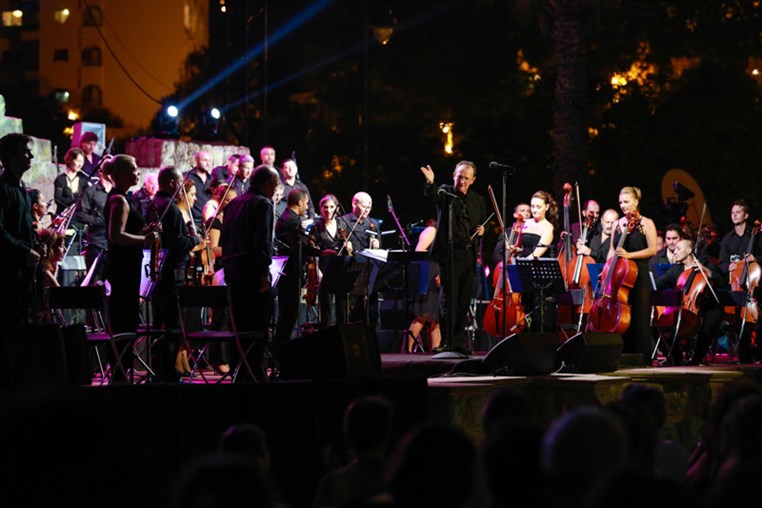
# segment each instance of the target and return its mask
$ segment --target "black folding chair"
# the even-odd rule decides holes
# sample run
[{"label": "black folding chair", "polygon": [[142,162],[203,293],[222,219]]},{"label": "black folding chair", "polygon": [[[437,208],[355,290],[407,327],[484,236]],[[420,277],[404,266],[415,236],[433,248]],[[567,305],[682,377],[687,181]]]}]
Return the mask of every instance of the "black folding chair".
[{"label": "black folding chair", "polygon": [[[234,368],[220,377],[216,383],[221,383],[225,378],[230,377],[232,382],[235,382],[242,366],[252,381],[255,377],[246,356],[252,348],[255,340],[264,340],[257,337],[257,333],[252,331],[245,331],[239,332],[236,327],[229,290],[227,286],[182,286],[177,288],[177,297],[181,328],[185,344],[192,364],[191,380],[199,373],[204,383],[210,383],[202,367],[205,365],[211,367],[212,363],[209,357],[209,349],[212,344],[228,343],[234,345],[239,354],[239,360]],[[231,330],[210,330],[202,324],[202,330],[192,330],[188,321],[188,311],[193,309],[200,310],[205,308],[227,312]],[[242,339],[251,341],[245,351],[241,343]]]},{"label": "black folding chair", "polygon": [[[111,330],[107,318],[107,301],[104,286],[96,285],[94,286],[71,286],[46,288],[46,296],[48,308],[57,318],[64,325],[68,324],[63,316],[62,310],[83,310],[92,314],[93,329],[86,332],[85,340],[87,345],[94,348],[101,377],[101,384],[112,384],[116,369],[126,380],[134,381],[134,369],[128,365],[124,365],[125,354],[133,349],[137,333],[131,332],[114,334]],[[105,366],[100,351],[105,348],[109,348],[112,353],[113,363]]]}]

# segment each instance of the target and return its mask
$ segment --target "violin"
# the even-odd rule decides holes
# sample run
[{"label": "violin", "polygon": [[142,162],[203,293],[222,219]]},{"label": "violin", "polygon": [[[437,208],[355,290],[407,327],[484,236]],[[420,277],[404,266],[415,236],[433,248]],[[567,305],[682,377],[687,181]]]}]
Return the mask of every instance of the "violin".
[{"label": "violin", "polygon": [[[207,241],[204,249],[199,254],[201,265],[199,285],[208,286],[213,285],[215,256],[212,250],[210,242]],[[209,240],[208,231],[204,229],[203,234],[203,240]]]},{"label": "violin", "polygon": [[[729,274],[731,291],[743,291],[746,295],[746,301],[745,306],[741,309],[740,316],[743,321],[747,323],[756,323],[758,318],[758,312],[757,303],[753,296],[759,283],[762,272],[757,261],[746,261],[747,254],[752,252],[754,242],[760,230],[760,221],[756,220],[753,225],[750,237],[749,242],[744,253],[744,258],[743,262],[738,262],[734,270]],[[737,310],[733,307],[727,307],[726,312],[730,314],[735,314]]]},{"label": "violin", "polygon": [[[591,306],[588,319],[588,331],[624,333],[629,327],[631,316],[631,309],[628,303],[629,289],[633,287],[637,278],[638,269],[635,262],[617,255],[615,250],[614,256],[609,259],[604,266],[601,275],[602,281],[601,294]],[[640,224],[641,218],[639,211],[629,214],[627,228],[621,236],[617,245],[617,249],[622,248],[626,239]]]}]

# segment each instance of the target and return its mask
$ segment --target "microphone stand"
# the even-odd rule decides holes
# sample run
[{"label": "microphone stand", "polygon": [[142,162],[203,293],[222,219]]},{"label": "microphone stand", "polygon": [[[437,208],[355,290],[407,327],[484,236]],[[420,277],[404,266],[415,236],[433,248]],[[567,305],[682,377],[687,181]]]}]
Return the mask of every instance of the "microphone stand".
[{"label": "microphone stand", "polygon": [[399,221],[394,209],[391,197],[387,194],[388,209],[394,220],[400,233],[401,239],[405,242],[402,246],[404,250],[410,250],[411,245],[409,240],[405,234],[404,229]]}]

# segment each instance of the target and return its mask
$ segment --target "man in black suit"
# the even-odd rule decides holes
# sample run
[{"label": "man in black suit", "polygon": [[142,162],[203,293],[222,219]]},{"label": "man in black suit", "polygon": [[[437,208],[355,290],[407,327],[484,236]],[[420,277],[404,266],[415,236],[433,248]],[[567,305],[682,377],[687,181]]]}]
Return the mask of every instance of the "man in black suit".
[{"label": "man in black suit", "polygon": [[21,176],[30,169],[33,157],[31,137],[18,133],[12,133],[0,138],[0,162],[4,170],[0,178],[0,258],[4,261],[0,265],[0,273],[4,286],[0,294],[0,326],[16,326],[27,322],[29,315],[34,268],[40,260],[40,255],[34,248],[36,239],[33,227],[31,202]]},{"label": "man in black suit", "polygon": [[[220,242],[223,254],[222,260],[226,282],[230,289],[237,330],[254,332],[253,346],[247,358],[257,381],[264,383],[267,379],[262,367],[268,336],[268,330],[273,310],[270,286],[270,266],[272,262],[272,237],[274,214],[272,199],[279,181],[278,173],[270,167],[261,165],[254,169],[248,190],[231,201],[226,207]],[[252,342],[242,344],[245,351]]]},{"label": "man in black suit", "polygon": [[[429,165],[420,168],[426,179],[425,194],[433,199],[437,209],[437,232],[431,253],[433,259],[439,263],[441,280],[440,293],[440,310],[444,348],[450,348],[465,354],[471,354],[471,347],[467,339],[465,327],[468,311],[473,293],[477,254],[480,242],[480,237],[484,235],[484,223],[486,219],[486,205],[483,197],[470,189],[476,178],[476,168],[474,163],[469,161],[459,161],[453,173],[453,185],[446,184],[436,187],[434,183],[434,172]],[[450,206],[452,211],[452,227],[450,227]],[[448,236],[452,229],[452,239]]]}]

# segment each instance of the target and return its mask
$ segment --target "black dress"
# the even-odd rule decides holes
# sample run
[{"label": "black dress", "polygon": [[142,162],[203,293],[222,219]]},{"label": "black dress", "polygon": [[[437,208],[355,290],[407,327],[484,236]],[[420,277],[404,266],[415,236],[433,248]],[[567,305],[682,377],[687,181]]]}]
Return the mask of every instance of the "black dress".
[{"label": "black dress", "polygon": [[[650,322],[650,291],[649,262],[651,258],[642,259],[633,259],[637,267],[638,271],[634,286],[630,289],[628,302],[631,307],[631,321],[628,329],[623,335],[624,344],[623,353],[643,354],[644,364],[649,365],[650,359],[652,340]],[[646,249],[648,245],[646,237],[641,226],[630,233],[624,241],[623,247],[628,253]],[[618,245],[621,236],[621,232],[618,227],[614,238],[614,245]]]},{"label": "black dress", "polygon": [[[319,328],[325,328],[331,324],[332,316],[335,312],[335,324],[344,324],[346,321],[346,293],[331,293],[330,288],[321,282],[318,291],[319,307],[320,311],[319,316]],[[339,234],[339,228],[341,224],[337,224],[336,234],[332,235],[328,230],[323,219],[319,218],[310,229],[309,236],[320,251],[332,250],[337,253],[341,251],[344,242]],[[332,260],[330,256],[320,256],[319,261],[319,266],[324,278],[328,270],[328,265]],[[335,311],[332,302],[332,295],[334,295],[335,303]],[[344,230],[344,234],[349,233]]]},{"label": "black dress", "polygon": [[[115,245],[109,238],[108,245],[108,254],[106,264],[106,277],[111,287],[109,303],[109,316],[111,328],[114,333],[128,332],[135,332],[139,323],[141,269],[143,254],[142,245]],[[108,196],[105,211],[105,227],[108,232],[111,213],[116,201],[116,196],[120,195],[124,197],[129,205],[129,212],[125,228],[126,234],[141,235],[145,223],[137,205],[122,192],[112,189]]]}]

